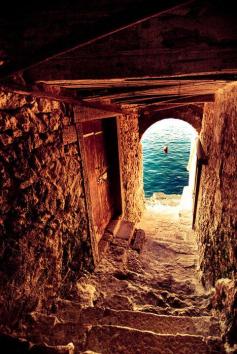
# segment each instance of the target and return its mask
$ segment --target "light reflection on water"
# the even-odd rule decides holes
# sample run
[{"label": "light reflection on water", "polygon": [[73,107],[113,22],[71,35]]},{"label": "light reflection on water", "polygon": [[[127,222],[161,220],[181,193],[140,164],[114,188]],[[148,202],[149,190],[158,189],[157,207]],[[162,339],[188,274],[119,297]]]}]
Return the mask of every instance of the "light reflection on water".
[{"label": "light reflection on water", "polygon": [[[187,166],[189,158],[191,142],[196,136],[195,130],[187,123],[173,118],[160,121],[151,126],[144,134],[142,138],[143,154],[144,184],[145,196],[150,197],[155,192],[163,192],[166,194],[181,194],[184,186],[188,184],[188,175]],[[168,145],[168,154],[164,154],[163,147]]]}]

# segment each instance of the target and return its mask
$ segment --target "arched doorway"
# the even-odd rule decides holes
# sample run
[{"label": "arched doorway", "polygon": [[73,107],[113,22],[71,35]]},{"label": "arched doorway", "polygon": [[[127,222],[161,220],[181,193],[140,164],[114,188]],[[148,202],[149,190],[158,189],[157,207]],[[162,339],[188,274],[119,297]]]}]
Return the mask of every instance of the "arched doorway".
[{"label": "arched doorway", "polygon": [[192,208],[193,202],[192,197],[193,193],[196,167],[195,138],[198,136],[196,130],[188,123],[178,119],[168,118],[157,122],[151,125],[144,133],[141,140],[143,148],[143,176],[145,197],[148,205],[156,203],[177,204],[179,207],[179,213],[192,212]]}]

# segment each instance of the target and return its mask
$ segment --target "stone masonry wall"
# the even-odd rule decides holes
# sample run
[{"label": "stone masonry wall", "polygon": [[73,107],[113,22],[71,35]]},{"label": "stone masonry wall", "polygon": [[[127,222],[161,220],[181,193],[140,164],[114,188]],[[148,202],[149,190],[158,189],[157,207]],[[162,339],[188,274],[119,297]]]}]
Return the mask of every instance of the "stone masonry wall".
[{"label": "stone masonry wall", "polygon": [[190,104],[190,105],[173,108],[168,109],[159,111],[152,113],[148,111],[142,112],[139,116],[139,126],[140,136],[142,136],[149,127],[155,123],[163,119],[173,118],[180,119],[190,124],[194,128],[196,129],[198,133],[200,132],[202,123],[203,109],[203,104]]},{"label": "stone masonry wall", "polygon": [[200,265],[202,273],[202,280],[206,286],[215,286],[215,293],[212,300],[212,306],[219,315],[222,323],[221,327],[227,351],[233,353],[237,347],[237,234],[237,202],[236,204],[237,183],[237,84],[230,84],[223,89],[217,92],[214,103],[205,104],[202,126],[200,137],[204,151],[208,160],[208,164],[203,166],[200,187],[196,223],[196,229],[199,241],[200,259]]},{"label": "stone masonry wall", "polygon": [[59,296],[69,298],[73,293],[75,284],[84,269],[91,270],[93,266],[84,193],[80,155],[74,133],[65,135],[65,130],[73,133],[72,116],[72,107],[55,101],[10,93],[1,91],[0,96],[0,316],[1,322],[13,326],[23,314],[36,308],[53,306],[53,300],[55,296]]},{"label": "stone masonry wall", "polygon": [[142,147],[140,143],[138,120],[138,113],[136,109],[132,110],[132,109],[125,114],[119,119],[120,125],[119,133],[120,137],[120,152],[122,176],[122,189],[124,204],[124,218],[135,223],[140,219],[144,206],[143,176],[142,155]]},{"label": "stone masonry wall", "polygon": [[201,261],[201,268],[203,272],[203,279],[207,285],[214,285],[219,278],[228,278],[232,279],[236,278],[237,264],[237,205],[236,201],[237,181],[237,84],[230,84],[224,89],[217,92],[214,104],[206,104],[204,114],[201,135],[200,137],[203,147],[208,159],[208,165],[203,167],[201,179],[201,187],[199,195],[199,201],[196,227],[200,243]]}]

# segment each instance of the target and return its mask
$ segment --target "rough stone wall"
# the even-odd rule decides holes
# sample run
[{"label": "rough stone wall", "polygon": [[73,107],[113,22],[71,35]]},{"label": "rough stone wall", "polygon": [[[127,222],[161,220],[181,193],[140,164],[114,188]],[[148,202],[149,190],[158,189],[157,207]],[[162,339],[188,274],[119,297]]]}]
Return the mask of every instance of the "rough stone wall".
[{"label": "rough stone wall", "polygon": [[142,147],[140,143],[138,120],[138,113],[136,109],[132,110],[126,112],[128,113],[120,117],[119,122],[120,127],[119,131],[120,139],[120,159],[122,179],[122,192],[124,211],[124,218],[135,223],[140,219],[144,206],[143,174],[142,157]]},{"label": "rough stone wall", "polygon": [[201,186],[199,196],[196,227],[200,243],[200,251],[201,257],[200,262],[203,273],[203,280],[208,285],[214,285],[219,278],[228,278],[232,279],[236,278],[237,262],[237,205],[236,201],[237,181],[237,108],[237,84],[229,84],[226,88],[217,92],[214,104],[206,104],[204,114],[200,139],[208,159],[208,165],[203,167],[201,179]]},{"label": "rough stone wall", "polygon": [[41,306],[52,306],[55,295],[63,297],[70,297],[76,281],[84,269],[90,270],[93,266],[84,193],[80,155],[76,139],[64,139],[64,130],[72,128],[72,107],[55,101],[51,101],[43,98],[34,98],[2,91],[0,95],[0,313],[1,323],[9,323],[12,327],[24,313]]},{"label": "rough stone wall", "polygon": [[196,129],[198,133],[200,132],[202,123],[203,109],[203,104],[190,104],[190,105],[163,110],[152,113],[148,111],[141,112],[139,116],[139,126],[140,136],[142,136],[147,129],[153,124],[163,119],[173,118],[180,119],[190,124],[192,127]]},{"label": "rough stone wall", "polygon": [[215,310],[215,311],[219,316],[221,325],[221,329],[223,333],[223,338],[226,343],[226,353],[236,353],[237,349],[237,278],[236,280],[225,278],[220,278],[216,283],[215,292],[212,298],[212,306]]}]

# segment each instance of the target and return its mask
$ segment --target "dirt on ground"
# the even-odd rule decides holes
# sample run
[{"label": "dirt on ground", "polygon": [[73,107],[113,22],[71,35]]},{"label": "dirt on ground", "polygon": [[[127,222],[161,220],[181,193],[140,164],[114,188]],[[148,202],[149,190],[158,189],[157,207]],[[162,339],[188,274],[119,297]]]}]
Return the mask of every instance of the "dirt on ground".
[{"label": "dirt on ground", "polygon": [[106,256],[96,268],[94,273],[83,278],[78,285],[78,294],[80,301],[84,301],[86,306],[108,307],[114,309],[122,309],[137,310],[159,314],[174,315],[207,315],[209,311],[209,293],[204,289],[199,280],[197,243],[191,225],[190,213],[181,213],[179,207],[179,196],[167,198],[158,201],[154,198],[149,200],[141,222],[135,226],[145,231],[146,239],[143,249],[140,253],[127,247],[123,242],[115,239],[111,244]]}]

